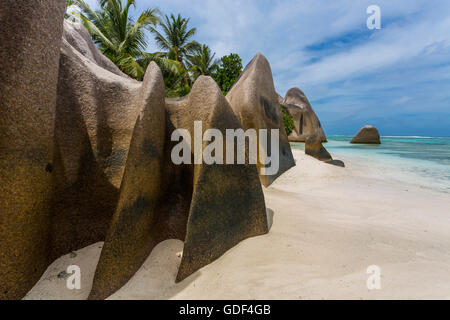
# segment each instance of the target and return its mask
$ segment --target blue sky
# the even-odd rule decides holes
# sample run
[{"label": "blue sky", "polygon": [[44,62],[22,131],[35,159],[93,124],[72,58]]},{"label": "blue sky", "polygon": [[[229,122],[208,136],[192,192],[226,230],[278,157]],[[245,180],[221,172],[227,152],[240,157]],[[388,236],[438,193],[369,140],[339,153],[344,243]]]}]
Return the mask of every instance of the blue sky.
[{"label": "blue sky", "polygon": [[[271,63],[276,89],[283,97],[290,87],[299,87],[305,92],[324,126],[327,134],[354,134],[362,126],[369,124],[377,126],[383,135],[450,136],[450,0],[341,0],[337,1],[319,0],[137,0],[137,11],[149,7],[157,7],[164,13],[172,13],[191,18],[191,25],[197,28],[196,40],[209,45],[218,57],[232,52],[241,55],[245,65],[258,52],[263,53]],[[368,30],[366,8],[373,3],[381,8],[382,30]],[[151,40],[148,51],[157,51]]]}]

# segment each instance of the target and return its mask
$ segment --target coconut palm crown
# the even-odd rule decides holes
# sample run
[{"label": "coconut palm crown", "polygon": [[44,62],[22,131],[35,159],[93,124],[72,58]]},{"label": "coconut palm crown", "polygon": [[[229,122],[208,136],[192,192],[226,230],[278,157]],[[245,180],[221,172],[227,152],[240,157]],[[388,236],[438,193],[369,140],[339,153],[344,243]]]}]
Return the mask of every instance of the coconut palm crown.
[{"label": "coconut palm crown", "polygon": [[219,59],[214,59],[216,53],[212,54],[211,49],[206,45],[202,45],[200,49],[199,47],[194,54],[187,57],[187,65],[189,69],[193,73],[195,80],[199,75],[212,76],[217,69],[219,64]]},{"label": "coconut palm crown", "polygon": [[133,78],[141,80],[145,73],[146,66],[140,63],[140,61],[149,61],[148,55],[145,51],[147,44],[145,30],[152,26],[157,25],[159,21],[157,9],[147,9],[140,14],[135,22],[130,15],[130,8],[135,6],[135,0],[99,0],[100,9],[94,10],[83,0],[75,0],[71,2],[80,8],[80,19],[89,32],[102,53],[118,66],[122,71]]},{"label": "coconut palm crown", "polygon": [[168,58],[176,60],[183,64],[188,55],[193,54],[201,47],[198,42],[190,39],[196,34],[196,28],[188,29],[189,19],[182,18],[179,13],[177,17],[172,14],[170,17],[166,15],[160,25],[162,29],[162,34],[154,27],[150,27],[150,31],[155,35],[155,40],[160,49],[164,51]]}]

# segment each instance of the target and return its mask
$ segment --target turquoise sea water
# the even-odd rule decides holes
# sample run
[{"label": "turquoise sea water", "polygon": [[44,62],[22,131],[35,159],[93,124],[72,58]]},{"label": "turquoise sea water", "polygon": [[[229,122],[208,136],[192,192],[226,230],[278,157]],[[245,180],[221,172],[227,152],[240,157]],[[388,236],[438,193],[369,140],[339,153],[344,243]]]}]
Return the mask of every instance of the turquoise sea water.
[{"label": "turquoise sea water", "polygon": [[[450,193],[450,138],[418,137],[382,137],[382,145],[354,145],[349,143],[352,138],[351,136],[328,136],[328,142],[324,145],[330,153],[337,159],[339,155],[359,158],[364,161],[379,168],[383,169],[396,180],[410,182],[422,186]],[[303,144],[292,143],[293,147],[303,149]]]}]

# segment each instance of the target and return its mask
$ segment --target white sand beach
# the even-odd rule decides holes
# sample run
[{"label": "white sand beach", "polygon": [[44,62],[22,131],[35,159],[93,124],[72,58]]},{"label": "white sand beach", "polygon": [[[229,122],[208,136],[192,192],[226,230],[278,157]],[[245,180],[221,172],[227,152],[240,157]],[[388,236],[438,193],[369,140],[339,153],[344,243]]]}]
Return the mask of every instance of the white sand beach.
[{"label": "white sand beach", "polygon": [[[265,191],[266,204],[273,223],[269,234],[244,241],[229,251],[218,260],[202,269],[180,283],[174,284],[183,244],[179,241],[169,240],[158,245],[141,268],[127,284],[109,299],[432,299],[450,299],[450,194],[393,181],[388,173],[352,158],[344,158],[334,155],[346,163],[346,169],[326,164],[304,155],[303,151],[293,150],[297,166],[286,173]],[[53,263],[25,299],[86,299],[90,290],[96,264],[100,254],[102,243],[98,243],[62,257]],[[70,265],[78,265],[81,269],[81,290],[67,290],[65,278],[58,278],[58,274]],[[366,285],[367,275],[366,268],[374,264],[381,268],[381,289],[369,291]]]}]

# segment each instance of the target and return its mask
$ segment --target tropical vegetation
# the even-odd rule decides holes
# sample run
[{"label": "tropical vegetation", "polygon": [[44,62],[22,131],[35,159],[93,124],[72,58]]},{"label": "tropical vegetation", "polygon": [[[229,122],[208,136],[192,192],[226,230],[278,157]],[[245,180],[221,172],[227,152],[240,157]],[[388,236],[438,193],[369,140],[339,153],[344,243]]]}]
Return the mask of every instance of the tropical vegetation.
[{"label": "tropical vegetation", "polygon": [[[151,61],[156,62],[163,72],[167,96],[172,97],[183,96],[189,93],[194,82],[200,76],[212,76],[216,81],[223,92],[227,93],[242,71],[242,59],[235,53],[218,60],[207,44],[201,44],[194,39],[197,29],[190,26],[190,18],[184,18],[180,15],[163,15],[157,8],[149,8],[141,12],[135,13],[137,0],[98,0],[98,8],[92,8],[83,0],[66,0],[66,6],[79,9],[66,14],[66,18],[75,19],[81,21],[102,53],[118,66],[120,70],[129,76],[137,80],[142,80],[146,70]],[[146,51],[150,43],[149,36],[153,36],[154,43],[160,51],[151,53]]]},{"label": "tropical vegetation", "polygon": [[288,136],[293,132],[295,128],[295,124],[293,116],[289,114],[283,105],[280,105],[282,113],[283,121],[285,129],[287,136]]},{"label": "tropical vegetation", "polygon": [[242,59],[236,54],[232,54],[222,57],[216,72],[213,74],[213,78],[215,79],[219,86],[222,90],[223,94],[226,95],[232,87],[239,77],[242,72]]},{"label": "tropical vegetation", "polygon": [[203,45],[196,49],[193,55],[188,56],[187,60],[187,64],[188,68],[192,71],[194,79],[195,79],[202,75],[205,76],[211,76],[215,74],[219,66],[219,60],[215,58],[215,53],[213,54],[210,49],[207,45]]}]

